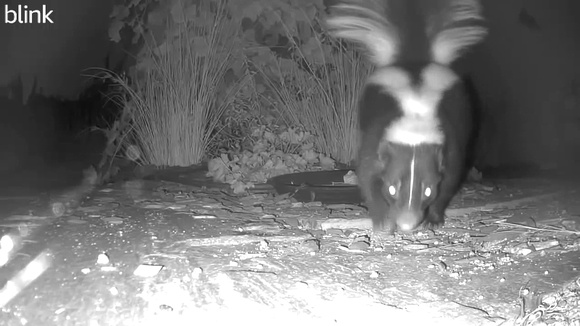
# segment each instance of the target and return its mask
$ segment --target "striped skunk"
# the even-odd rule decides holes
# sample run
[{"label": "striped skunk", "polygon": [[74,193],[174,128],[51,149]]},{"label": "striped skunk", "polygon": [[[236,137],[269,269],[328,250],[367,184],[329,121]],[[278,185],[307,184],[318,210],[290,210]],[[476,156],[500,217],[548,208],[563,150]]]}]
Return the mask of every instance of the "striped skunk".
[{"label": "striped skunk", "polygon": [[375,69],[362,92],[358,109],[360,141],[356,167],[359,186],[375,230],[410,232],[420,227],[433,228],[443,225],[447,206],[458,191],[465,175],[468,150],[474,130],[471,100],[466,85],[449,66],[470,47],[484,39],[488,30],[477,23],[483,20],[479,3],[475,0],[342,0],[332,8],[326,24],[334,37],[363,45]]}]

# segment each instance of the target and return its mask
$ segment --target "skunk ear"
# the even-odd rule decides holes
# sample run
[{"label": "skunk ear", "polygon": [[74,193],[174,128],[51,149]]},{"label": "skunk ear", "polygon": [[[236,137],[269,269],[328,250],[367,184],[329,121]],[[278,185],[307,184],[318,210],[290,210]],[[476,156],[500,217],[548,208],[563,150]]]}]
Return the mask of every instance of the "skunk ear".
[{"label": "skunk ear", "polygon": [[334,37],[344,39],[364,46],[368,53],[369,59],[375,66],[386,66],[395,61],[398,53],[399,41],[396,30],[386,17],[388,17],[386,10],[386,1],[372,1],[344,0],[342,4],[337,5],[333,7],[330,16],[325,22],[330,32]]}]

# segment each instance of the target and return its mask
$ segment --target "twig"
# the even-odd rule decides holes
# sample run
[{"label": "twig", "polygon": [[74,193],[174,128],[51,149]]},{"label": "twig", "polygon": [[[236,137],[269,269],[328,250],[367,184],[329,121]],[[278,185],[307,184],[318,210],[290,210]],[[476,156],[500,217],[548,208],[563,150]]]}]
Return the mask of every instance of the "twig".
[{"label": "twig", "polygon": [[494,223],[496,223],[502,225],[516,227],[532,230],[537,231],[555,232],[560,233],[565,233],[577,235],[580,235],[579,231],[568,230],[564,229],[559,229],[553,226],[550,226],[553,228],[543,227],[545,228],[540,227],[536,227],[519,224],[515,223],[507,222],[505,220],[501,220]]}]

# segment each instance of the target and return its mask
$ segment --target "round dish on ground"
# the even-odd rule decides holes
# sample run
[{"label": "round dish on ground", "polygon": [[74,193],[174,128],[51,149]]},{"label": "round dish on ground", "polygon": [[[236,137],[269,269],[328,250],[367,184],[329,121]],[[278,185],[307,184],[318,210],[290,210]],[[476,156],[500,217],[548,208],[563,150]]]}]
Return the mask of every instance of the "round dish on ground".
[{"label": "round dish on ground", "polygon": [[350,170],[334,170],[332,171],[319,171],[295,173],[282,175],[267,180],[275,189],[278,194],[290,194],[299,201],[304,202],[319,201],[326,204],[361,204],[361,196],[357,185],[344,183],[344,177]]}]

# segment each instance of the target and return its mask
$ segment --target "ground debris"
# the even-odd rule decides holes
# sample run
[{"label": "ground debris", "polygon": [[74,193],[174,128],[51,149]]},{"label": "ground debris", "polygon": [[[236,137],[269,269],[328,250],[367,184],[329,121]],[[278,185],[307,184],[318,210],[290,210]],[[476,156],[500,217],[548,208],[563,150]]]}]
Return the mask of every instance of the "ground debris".
[{"label": "ground debris", "polygon": [[[57,244],[71,251],[67,264],[74,260],[75,269],[59,263],[46,279],[65,280],[59,286],[72,294],[67,298],[54,297],[51,291],[44,290],[46,301],[30,298],[43,295],[42,281],[31,295],[18,302],[28,304],[31,312],[46,304],[51,312],[60,311],[59,318],[86,318],[87,314],[75,307],[98,307],[102,325],[119,314],[123,303],[132,306],[146,302],[144,320],[175,325],[190,322],[218,324],[221,317],[240,323],[261,318],[287,321],[302,313],[304,324],[376,323],[377,318],[386,318],[394,324],[449,325],[497,325],[507,316],[512,316],[521,282],[543,280],[543,286],[556,277],[557,269],[571,268],[569,263],[558,259],[560,254],[580,250],[580,241],[574,232],[576,224],[558,207],[557,219],[537,213],[538,202],[551,198],[552,194],[526,197],[523,192],[510,191],[510,197],[494,186],[468,186],[450,209],[445,227],[411,234],[380,235],[374,231],[363,207],[355,205],[325,205],[319,202],[301,203],[292,198],[259,193],[238,197],[219,191],[165,184],[155,192],[136,182],[134,185],[114,185],[90,199],[76,212],[79,216],[66,219],[50,218],[46,220],[60,232]],[[524,317],[531,321],[538,316],[546,320],[572,321],[577,302],[578,287],[563,294],[536,295],[537,302],[527,301]],[[110,254],[114,261],[94,267],[95,256],[101,253]],[[489,202],[500,198],[511,200],[482,205],[482,200]],[[18,311],[8,317],[19,321]],[[76,225],[78,221],[87,221],[86,225]],[[113,273],[94,273],[91,269]]]},{"label": "ground debris", "polygon": [[134,270],[133,275],[141,277],[152,277],[156,275],[162,270],[164,266],[162,265],[157,265],[141,264]]},{"label": "ground debris", "polygon": [[208,238],[189,239],[175,242],[174,245],[184,245],[192,247],[207,246],[234,246],[254,243],[258,243],[265,239],[269,242],[299,242],[313,239],[312,235],[308,234],[298,234],[294,235],[263,236],[251,235],[230,235]]}]

